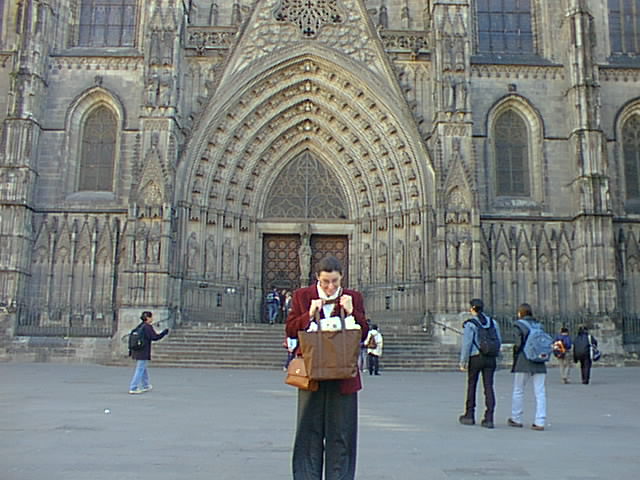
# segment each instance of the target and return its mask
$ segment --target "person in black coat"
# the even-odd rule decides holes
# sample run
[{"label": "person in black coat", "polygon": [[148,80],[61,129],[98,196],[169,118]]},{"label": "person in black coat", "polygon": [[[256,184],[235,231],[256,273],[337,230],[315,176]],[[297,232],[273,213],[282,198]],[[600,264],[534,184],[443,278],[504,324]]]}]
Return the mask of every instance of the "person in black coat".
[{"label": "person in black coat", "polygon": [[573,355],[574,363],[580,362],[582,382],[582,384],[589,384],[590,378],[590,372],[592,365],[592,356],[591,358],[592,346],[597,348],[597,339],[588,333],[588,328],[584,325],[579,327],[578,334],[574,340]]},{"label": "person in black coat", "polygon": [[129,394],[139,394],[151,390],[152,386],[149,382],[149,377],[147,368],[148,362],[151,358],[151,345],[153,341],[157,341],[161,339],[169,333],[168,327],[160,333],[156,332],[152,325],[153,319],[152,311],[144,311],[141,316],[144,345],[140,350],[130,350],[129,354],[136,362],[136,367],[130,383]]}]

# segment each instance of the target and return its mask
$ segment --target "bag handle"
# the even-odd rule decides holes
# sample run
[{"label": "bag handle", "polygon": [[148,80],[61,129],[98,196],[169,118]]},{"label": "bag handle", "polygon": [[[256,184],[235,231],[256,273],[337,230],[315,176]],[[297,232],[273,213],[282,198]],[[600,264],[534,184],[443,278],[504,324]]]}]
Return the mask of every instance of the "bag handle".
[{"label": "bag handle", "polygon": [[[346,330],[345,317],[345,313],[343,308],[339,305],[339,314],[341,322],[341,330]],[[321,325],[320,310],[317,310],[314,315],[314,319],[318,327],[318,331],[322,331]],[[325,301],[325,304],[335,304],[339,302],[339,297],[332,300]]]}]

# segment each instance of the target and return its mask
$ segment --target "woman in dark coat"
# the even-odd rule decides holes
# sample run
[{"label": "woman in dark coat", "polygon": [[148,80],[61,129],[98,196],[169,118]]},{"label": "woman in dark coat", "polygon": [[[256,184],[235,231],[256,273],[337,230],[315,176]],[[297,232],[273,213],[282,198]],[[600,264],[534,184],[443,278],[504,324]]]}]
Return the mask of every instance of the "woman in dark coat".
[{"label": "woman in dark coat", "polygon": [[589,335],[588,330],[586,326],[579,326],[578,334],[574,340],[573,355],[574,359],[574,363],[580,362],[582,382],[582,384],[589,384],[590,378],[590,372],[592,365],[592,357],[591,359],[592,345],[597,348],[597,340],[591,335]]}]

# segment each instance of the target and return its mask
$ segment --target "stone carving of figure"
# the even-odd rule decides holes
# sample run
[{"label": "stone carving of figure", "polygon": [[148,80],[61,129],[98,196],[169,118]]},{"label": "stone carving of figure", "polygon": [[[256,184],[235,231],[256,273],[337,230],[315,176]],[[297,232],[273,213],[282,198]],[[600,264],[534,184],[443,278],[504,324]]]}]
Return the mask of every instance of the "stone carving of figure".
[{"label": "stone carving of figure", "polygon": [[299,258],[300,278],[303,285],[306,285],[306,283],[309,279],[311,271],[311,260],[312,252],[310,244],[310,229],[308,225],[305,225],[301,232],[301,243],[298,254]]},{"label": "stone carving of figure", "polygon": [[425,32],[430,30],[431,19],[430,4],[429,6],[430,0],[424,0],[426,5],[423,11],[423,20],[424,28]]},{"label": "stone carving of figure", "polygon": [[388,256],[387,247],[384,242],[380,242],[378,247],[377,266],[377,270],[376,274],[378,278],[382,281],[387,281],[387,272]]},{"label": "stone carving of figure", "polygon": [[173,79],[170,72],[166,71],[163,75],[162,78],[159,82],[158,93],[158,101],[159,105],[164,106],[169,106],[172,104],[173,90]]},{"label": "stone carving of figure", "polygon": [[223,250],[222,254],[223,266],[222,264],[223,275],[228,276],[232,274],[234,251],[230,238],[226,238],[223,244]]},{"label": "stone carving of figure", "polygon": [[388,13],[387,8],[384,4],[379,8],[378,25],[380,27],[386,29],[388,28]]},{"label": "stone carving of figure", "polygon": [[231,22],[231,24],[237,26],[241,24],[242,22],[242,14],[240,5],[238,1],[235,1],[232,7]]},{"label": "stone carving of figure", "polygon": [[455,63],[455,71],[465,71],[465,58],[464,43],[464,39],[458,36],[453,42],[453,55]]},{"label": "stone carving of figure", "polygon": [[455,85],[455,111],[460,111],[464,112],[467,111],[467,98],[468,88],[467,84],[465,80],[459,80]]},{"label": "stone carving of figure", "polygon": [[164,32],[163,40],[162,45],[162,65],[173,65],[174,36],[174,32],[169,30]]},{"label": "stone carving of figure", "polygon": [[219,8],[217,3],[213,2],[211,5],[209,15],[209,25],[212,26],[217,26],[218,24],[219,18],[218,20],[219,14]]},{"label": "stone carving of figure", "polygon": [[239,249],[238,262],[239,260],[238,269],[238,273],[240,280],[246,277],[248,268],[249,258],[248,250],[247,246],[245,242],[240,245]]},{"label": "stone carving of figure", "polygon": [[422,272],[422,267],[421,269],[422,261],[422,244],[420,239],[417,234],[414,239],[411,243],[410,256],[411,272],[412,276],[420,276]]},{"label": "stone carving of figure", "polygon": [[215,240],[213,235],[209,235],[205,243],[205,260],[206,270],[207,274],[213,275],[216,270],[216,266],[217,254],[216,249]]},{"label": "stone carving of figure", "polygon": [[197,262],[196,264],[199,251],[197,236],[194,231],[190,236],[187,243],[187,270],[192,271],[196,270]]},{"label": "stone carving of figure", "polygon": [[401,240],[397,240],[395,244],[394,255],[394,276],[396,280],[402,280],[404,273],[404,245]]},{"label": "stone carving of figure", "polygon": [[367,283],[371,283],[371,249],[369,243],[364,243],[362,253],[361,259],[362,257],[362,265],[361,274],[362,282]]},{"label": "stone carving of figure", "polygon": [[161,63],[161,44],[162,42],[161,37],[161,33],[158,29],[154,28],[150,34],[149,57],[149,61],[150,65],[157,65]]},{"label": "stone carving of figure", "polygon": [[446,261],[447,267],[452,269],[457,268],[458,264],[458,257],[459,241],[456,233],[453,228],[448,228],[446,234]]},{"label": "stone carving of figure", "polygon": [[460,231],[459,238],[459,259],[458,259],[460,268],[466,269],[470,268],[471,264],[472,248],[472,238],[471,233],[468,228],[464,228]]},{"label": "stone carving of figure", "polygon": [[146,248],[147,246],[147,230],[145,224],[140,224],[137,229],[135,239],[135,262],[139,264],[145,263],[147,256]]},{"label": "stone carving of figure", "polygon": [[148,263],[156,264],[160,263],[161,234],[160,226],[159,222],[155,222],[152,228],[150,233],[147,251],[147,259]]},{"label": "stone carving of figure", "polygon": [[146,99],[147,105],[154,106],[158,105],[159,85],[159,78],[157,74],[153,74],[147,77],[145,91],[146,89]]}]

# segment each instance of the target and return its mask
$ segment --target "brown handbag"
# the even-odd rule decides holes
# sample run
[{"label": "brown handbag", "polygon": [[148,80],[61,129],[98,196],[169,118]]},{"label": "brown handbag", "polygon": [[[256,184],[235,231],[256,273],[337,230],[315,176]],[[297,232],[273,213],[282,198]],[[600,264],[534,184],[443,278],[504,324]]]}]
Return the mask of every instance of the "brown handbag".
[{"label": "brown handbag", "polygon": [[287,374],[285,378],[285,383],[303,390],[313,391],[317,391],[319,387],[318,382],[309,378],[306,371],[305,364],[302,357],[294,357],[290,362],[287,369]]},{"label": "brown handbag", "polygon": [[321,331],[319,313],[316,313],[315,319],[319,329],[314,332],[300,331],[298,334],[302,356],[310,379],[319,381],[328,380],[350,379],[356,376],[358,372],[357,360],[360,350],[361,330],[346,330],[344,319],[344,312],[340,308],[341,330],[333,331]]}]

